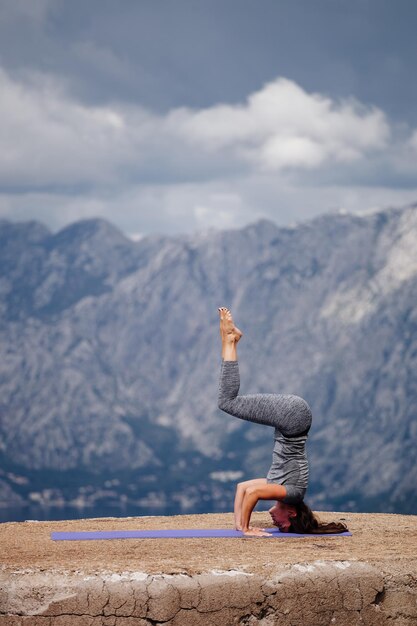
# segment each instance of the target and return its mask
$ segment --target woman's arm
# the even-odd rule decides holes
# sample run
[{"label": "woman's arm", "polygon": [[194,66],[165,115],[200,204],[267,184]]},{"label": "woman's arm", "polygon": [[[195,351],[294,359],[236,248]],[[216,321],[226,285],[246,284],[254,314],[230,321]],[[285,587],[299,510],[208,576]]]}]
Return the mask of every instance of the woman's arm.
[{"label": "woman's arm", "polygon": [[246,488],[242,483],[237,483],[234,504],[234,516],[235,526],[236,530],[242,530],[242,506],[245,494]]},{"label": "woman's arm", "polygon": [[259,499],[258,494],[258,488],[254,487],[255,488],[248,488],[245,493],[242,505],[242,530],[245,534],[249,531],[249,526],[251,515]]},{"label": "woman's arm", "polygon": [[245,494],[246,490],[251,487],[255,487],[262,486],[267,484],[266,478],[257,478],[237,483],[234,504],[234,514],[235,526],[236,530],[242,530],[242,507]]},{"label": "woman's arm", "polygon": [[286,488],[282,485],[269,483],[265,485],[257,487],[251,487],[247,488],[244,497],[242,507],[242,531],[245,535],[266,536],[270,536],[270,534],[264,532],[260,529],[250,529],[249,526],[251,515],[257,503],[260,499],[264,500],[283,499],[286,495]]}]

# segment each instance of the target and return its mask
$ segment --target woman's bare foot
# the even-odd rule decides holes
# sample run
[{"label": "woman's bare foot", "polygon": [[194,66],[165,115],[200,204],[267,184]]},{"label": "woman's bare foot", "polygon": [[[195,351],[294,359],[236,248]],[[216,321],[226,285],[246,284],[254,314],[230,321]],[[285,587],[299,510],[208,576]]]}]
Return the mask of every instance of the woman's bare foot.
[{"label": "woman's bare foot", "polygon": [[220,332],[222,343],[236,343],[239,341],[243,334],[234,324],[230,310],[225,307],[219,307],[220,323]]}]

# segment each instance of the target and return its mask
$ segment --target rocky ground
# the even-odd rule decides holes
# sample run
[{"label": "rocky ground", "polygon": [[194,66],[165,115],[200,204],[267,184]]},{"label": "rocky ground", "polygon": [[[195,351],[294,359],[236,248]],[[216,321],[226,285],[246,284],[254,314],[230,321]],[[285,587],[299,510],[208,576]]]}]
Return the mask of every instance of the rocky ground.
[{"label": "rocky ground", "polygon": [[[324,521],[345,520],[353,536],[332,537],[288,538],[272,541],[260,538],[125,539],[101,541],[52,541],[49,534],[54,531],[108,530],[188,528],[233,528],[233,514],[219,514],[89,519],[65,521],[42,522],[6,523],[0,525],[0,552],[3,569],[25,568],[46,570],[51,567],[92,572],[102,569],[117,571],[145,571],[150,574],[159,573],[186,573],[191,575],[212,569],[241,569],[248,572],[265,575],[278,564],[290,564],[308,562],[316,559],[360,561],[407,568],[412,561],[417,565],[417,517],[391,514],[364,514],[323,512],[318,515]],[[269,514],[265,512],[254,512],[252,522],[259,527],[272,526]]]},{"label": "rocky ground", "polygon": [[[417,517],[391,514],[326,513],[319,514],[323,521],[345,519],[353,536],[268,539],[260,538],[129,539],[84,541],[51,541],[50,532],[58,531],[189,528],[233,528],[233,514],[220,514],[92,519],[52,522],[5,523],[0,525],[0,626],[145,626],[162,623],[167,626],[244,624],[316,626],[365,624],[379,626],[385,624],[407,626],[417,623]],[[271,526],[268,513],[257,512],[253,516],[254,526]]]}]

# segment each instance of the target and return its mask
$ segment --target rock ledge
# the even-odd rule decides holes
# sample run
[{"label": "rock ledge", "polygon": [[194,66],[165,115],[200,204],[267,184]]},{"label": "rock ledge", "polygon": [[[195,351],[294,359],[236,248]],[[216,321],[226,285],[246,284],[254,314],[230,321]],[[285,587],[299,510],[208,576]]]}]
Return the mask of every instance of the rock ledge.
[{"label": "rock ledge", "polygon": [[[244,626],[302,626],[409,625],[417,623],[417,516],[374,514],[324,513],[319,516],[325,520],[345,518],[353,537],[318,537],[275,539],[240,538],[208,539],[137,539],[102,541],[52,542],[49,534],[54,530],[227,527],[232,526],[232,514],[221,514],[165,517],[113,518],[50,522],[9,523],[0,525],[0,546],[2,557],[0,577],[0,626],[149,626],[153,625],[180,626],[226,626],[236,624]],[[254,513],[254,525],[269,525],[267,513]]]}]

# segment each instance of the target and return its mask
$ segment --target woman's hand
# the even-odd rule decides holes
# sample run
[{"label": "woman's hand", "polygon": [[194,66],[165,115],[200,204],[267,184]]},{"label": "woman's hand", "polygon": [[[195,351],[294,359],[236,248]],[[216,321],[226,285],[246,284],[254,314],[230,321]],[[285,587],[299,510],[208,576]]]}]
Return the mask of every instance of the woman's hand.
[{"label": "woman's hand", "polygon": [[254,527],[248,527],[247,531],[243,530],[242,531],[245,536],[264,537],[271,537],[271,533],[265,532],[265,529]]}]

